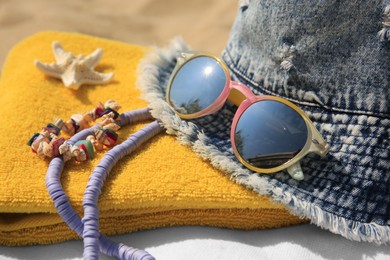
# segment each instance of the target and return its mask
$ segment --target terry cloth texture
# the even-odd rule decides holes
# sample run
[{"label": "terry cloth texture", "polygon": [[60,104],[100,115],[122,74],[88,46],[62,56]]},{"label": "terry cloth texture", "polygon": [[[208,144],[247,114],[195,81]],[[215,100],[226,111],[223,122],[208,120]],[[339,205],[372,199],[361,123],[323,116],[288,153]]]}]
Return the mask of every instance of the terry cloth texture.
[{"label": "terry cloth texture", "polygon": [[170,75],[176,63],[177,54],[189,48],[181,41],[176,40],[168,48],[158,49],[140,64],[141,74],[139,84],[144,92],[143,97],[148,101],[154,117],[160,119],[169,133],[177,135],[181,142],[189,145],[203,158],[210,160],[215,167],[227,172],[236,181],[261,194],[269,194],[276,201],[281,202],[297,215],[308,217],[314,224],[353,240],[386,243],[390,241],[390,161],[389,137],[390,115],[389,105],[390,91],[389,72],[390,46],[388,41],[383,41],[382,12],[389,17],[390,8],[382,6],[382,1],[349,2],[321,1],[305,1],[299,4],[282,1],[242,1],[228,44],[221,57],[229,67],[233,80],[241,81],[255,93],[279,96],[294,102],[305,111],[330,146],[330,154],[321,159],[314,155],[308,156],[301,162],[306,179],[299,181],[294,180],[285,172],[268,175],[263,175],[252,172],[239,163],[232,151],[230,141],[230,127],[236,107],[228,103],[218,113],[194,120],[181,120],[165,102],[165,93]]},{"label": "terry cloth texture", "polygon": [[[23,245],[51,243],[77,238],[77,234],[70,230],[57,214],[45,186],[45,176],[49,161],[39,159],[26,144],[27,140],[49,122],[53,122],[55,117],[66,120],[73,114],[89,111],[95,107],[97,103],[112,99],[122,105],[121,112],[147,107],[145,102],[139,98],[140,92],[135,88],[136,68],[140,60],[150,49],[143,47],[77,34],[54,32],[45,32],[30,36],[12,49],[3,67],[0,84],[0,100],[2,107],[0,130],[4,134],[0,141],[0,245]],[[233,182],[222,172],[217,170],[200,158],[187,147],[180,144],[171,135],[161,134],[153,139],[130,156],[125,157],[112,170],[110,175],[107,179],[99,202],[101,231],[107,235],[165,226],[182,225],[206,225],[242,229],[273,228],[307,222],[291,215],[282,205],[271,202],[267,196],[261,196]],[[106,73],[114,71],[115,75],[113,82],[106,85],[90,86],[83,86],[76,91],[65,88],[61,81],[46,76],[33,65],[35,59],[45,62],[54,62],[54,57],[51,48],[52,41],[59,41],[67,51],[77,54],[89,55],[97,48],[104,48],[103,58],[96,68],[97,71]],[[80,163],[72,161],[67,162],[62,177],[62,183],[73,207],[82,215],[82,202],[85,189],[89,176],[104,154],[99,152],[93,160]],[[120,143],[149,122],[126,127],[118,131]]]}]

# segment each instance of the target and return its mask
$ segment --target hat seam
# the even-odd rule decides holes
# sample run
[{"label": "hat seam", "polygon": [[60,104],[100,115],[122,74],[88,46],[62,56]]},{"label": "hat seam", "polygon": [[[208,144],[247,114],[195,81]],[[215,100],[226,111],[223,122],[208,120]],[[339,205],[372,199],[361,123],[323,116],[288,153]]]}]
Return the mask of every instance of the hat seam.
[{"label": "hat seam", "polygon": [[[363,147],[367,147],[367,145],[361,144],[350,144],[343,142],[336,142],[332,141],[332,146],[337,145],[345,145],[350,146]],[[385,150],[388,148],[384,146],[374,145],[370,144],[371,149],[372,148],[376,148],[380,149]],[[334,140],[336,139],[331,139]]]},{"label": "hat seam", "polygon": [[364,138],[371,137],[376,138],[381,136],[377,135],[379,136],[372,134],[364,135],[360,135],[348,134],[348,137],[357,137],[361,138],[359,137]]},{"label": "hat seam", "polygon": [[[362,165],[350,163],[344,163],[339,167],[343,166],[347,166],[348,165],[358,167],[366,168],[366,169],[368,168],[373,170],[376,169],[371,166],[366,165]],[[361,180],[366,181],[372,181],[378,182],[380,181],[374,180],[372,180],[363,178],[359,178]],[[319,169],[315,168],[312,168],[310,167],[311,170],[317,171]],[[324,169],[321,170],[325,172],[331,173],[331,171],[327,171]],[[382,169],[378,169],[381,170],[385,170],[388,168],[383,167]],[[359,177],[353,177],[353,178],[357,178]],[[305,166],[309,168],[307,165]],[[352,175],[351,177],[352,179]]]},{"label": "hat seam", "polygon": [[[355,155],[368,155],[365,153],[358,153],[350,151],[347,152],[343,151],[337,151],[331,154],[337,153],[341,153]],[[369,157],[374,158],[383,159],[387,159],[387,157],[375,155],[372,155]]]},{"label": "hat seam", "polygon": [[[374,183],[382,183],[381,181],[375,180],[361,179],[357,177],[351,177],[347,179],[353,179],[351,178],[358,179],[364,181],[370,181]],[[323,177],[317,176],[317,178],[322,180],[329,181],[334,181],[334,180]],[[304,167],[306,168],[314,171],[317,170],[319,170],[308,166]],[[309,184],[312,183],[308,180],[302,180],[301,182],[307,183]],[[355,187],[351,184],[348,184],[342,183],[347,186],[350,186]],[[358,195],[353,195],[353,197],[356,197],[363,198]],[[344,194],[348,194],[349,193],[344,193],[341,190],[337,192],[340,192]],[[322,188],[324,189],[331,190],[330,188]],[[323,172],[328,172],[330,171],[323,170]],[[292,187],[291,185],[288,186]]]},{"label": "hat seam", "polygon": [[362,138],[373,137],[373,138],[382,137],[379,135],[370,134],[364,135],[357,135],[345,133],[349,135],[346,137],[353,137]]},{"label": "hat seam", "polygon": [[[361,114],[351,115],[354,117],[345,117],[347,116],[351,116],[348,114],[346,115],[342,113],[330,113],[323,113],[323,112],[322,108],[318,107],[312,107],[311,114],[320,120],[324,121],[328,119],[330,116],[335,122],[336,123],[349,123],[366,125],[359,122],[363,121],[367,123],[365,124],[371,125],[375,122],[375,123],[379,122],[382,125],[388,125],[390,121],[390,118],[386,118],[380,117],[373,115],[364,115],[366,114],[360,115]],[[342,116],[348,119],[341,119],[338,117]],[[331,111],[334,112],[336,111]]]},{"label": "hat seam", "polygon": [[[239,70],[236,63],[233,60],[229,51],[226,48],[223,53],[230,59],[230,63],[226,63],[230,70],[237,74],[248,83],[260,89],[268,94],[275,96],[281,97],[295,103],[306,106],[322,108],[327,110],[330,112],[337,112],[358,115],[366,115],[378,117],[383,118],[390,119],[390,115],[383,112],[376,112],[374,113],[369,111],[361,110],[356,110],[344,109],[337,107],[331,107],[321,102],[317,104],[312,102],[298,100],[294,98],[283,96],[265,88],[261,86],[261,84],[248,78],[245,73]],[[263,84],[268,83],[263,80]]]},{"label": "hat seam", "polygon": [[317,123],[324,124],[332,125],[336,124],[338,125],[353,126],[359,126],[372,128],[373,127],[377,128],[379,127],[383,127],[383,128],[386,126],[375,126],[368,124],[367,125],[365,124],[348,123],[340,123],[336,122],[334,123],[318,122],[317,120]]},{"label": "hat seam", "polygon": [[[359,166],[364,166],[366,168],[368,167],[372,168],[372,166],[365,165],[355,164],[356,163],[343,162],[344,166],[346,163],[346,165]],[[387,170],[389,169],[379,165],[378,168],[382,170]],[[361,180],[366,180],[364,179],[363,179]]]}]

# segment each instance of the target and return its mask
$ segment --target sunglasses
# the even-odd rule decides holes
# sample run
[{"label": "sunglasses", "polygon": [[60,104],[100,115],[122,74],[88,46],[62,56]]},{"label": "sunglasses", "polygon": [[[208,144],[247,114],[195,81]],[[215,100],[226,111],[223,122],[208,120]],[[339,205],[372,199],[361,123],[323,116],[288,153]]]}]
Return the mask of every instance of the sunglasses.
[{"label": "sunglasses", "polygon": [[231,80],[229,70],[222,60],[215,56],[192,53],[183,53],[178,58],[177,64],[171,75],[168,85],[166,97],[168,103],[182,119],[194,119],[214,113],[221,109],[227,100],[238,106],[231,127],[231,142],[234,153],[240,162],[252,171],[267,174],[278,172],[285,169],[295,180],[302,180],[304,176],[299,161],[309,153],[316,153],[322,157],[327,154],[329,147],[308,117],[302,110],[292,103],[282,98],[268,95],[256,95],[246,86],[241,83]]}]

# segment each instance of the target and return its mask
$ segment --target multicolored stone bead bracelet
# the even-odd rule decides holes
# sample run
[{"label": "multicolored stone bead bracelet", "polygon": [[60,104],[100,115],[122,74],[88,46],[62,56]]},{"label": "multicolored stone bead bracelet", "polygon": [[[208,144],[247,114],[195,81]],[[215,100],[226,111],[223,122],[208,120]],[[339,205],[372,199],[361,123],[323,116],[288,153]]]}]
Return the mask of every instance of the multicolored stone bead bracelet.
[{"label": "multicolored stone bead bracelet", "polygon": [[[84,161],[94,156],[94,151],[101,151],[105,148],[111,148],[116,142],[118,137],[115,132],[120,128],[119,124],[117,121],[119,114],[117,111],[122,107],[114,101],[108,100],[104,105],[101,103],[91,111],[89,113],[72,115],[70,119],[65,122],[61,119],[56,119],[54,124],[50,123],[42,129],[40,133],[35,133],[27,143],[36,154],[41,158],[49,157],[50,158],[56,157],[62,155],[65,161],[69,160],[73,157],[78,161]],[[59,137],[61,130],[70,136],[71,136],[80,131],[89,127],[92,122],[99,118],[102,118],[99,128],[94,130],[94,132],[84,140],[71,146],[63,137]]]},{"label": "multicolored stone bead bracelet", "polygon": [[[69,200],[62,187],[60,180],[64,165],[64,161],[63,156],[54,157],[51,161],[48,168],[46,176],[46,186],[57,210],[59,214],[72,230],[74,230],[84,241],[84,259],[99,259],[99,251],[106,254],[120,259],[135,260],[149,260],[154,259],[150,254],[144,251],[113,242],[99,232],[99,213],[97,205],[99,196],[105,179],[114,165],[123,157],[130,154],[142,144],[164,130],[157,121],[153,121],[142,129],[131,136],[125,141],[108,151],[92,173],[88,182],[83,201],[84,211],[84,219],[79,217],[70,204]],[[147,109],[140,109],[120,114],[120,127],[137,122],[147,120],[154,120]],[[100,127],[99,123],[94,126],[80,131],[68,140],[69,145],[73,145],[91,135],[94,131]]]}]

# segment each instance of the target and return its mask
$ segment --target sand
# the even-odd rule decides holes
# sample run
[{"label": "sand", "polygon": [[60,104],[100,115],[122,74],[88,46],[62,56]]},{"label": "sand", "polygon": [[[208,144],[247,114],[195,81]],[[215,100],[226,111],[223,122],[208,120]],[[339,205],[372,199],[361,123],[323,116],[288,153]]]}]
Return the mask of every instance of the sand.
[{"label": "sand", "polygon": [[189,45],[195,49],[219,55],[226,44],[230,30],[236,14],[238,4],[236,0],[194,0],[190,1],[170,0],[89,0],[82,1],[78,0],[57,1],[49,0],[36,0],[32,1],[20,0],[0,0],[0,68],[3,63],[9,50],[17,43],[26,37],[40,31],[51,30],[57,30],[69,32],[77,32],[112,39],[134,44],[153,46],[165,46],[174,36],[182,36]]}]

